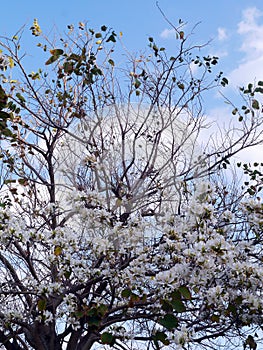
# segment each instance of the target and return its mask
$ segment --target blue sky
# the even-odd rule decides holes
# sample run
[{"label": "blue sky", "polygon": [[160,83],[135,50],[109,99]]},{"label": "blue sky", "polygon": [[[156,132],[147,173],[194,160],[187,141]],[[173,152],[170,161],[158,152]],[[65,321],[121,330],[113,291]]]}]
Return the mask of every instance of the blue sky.
[{"label": "blue sky", "polygon": [[[164,19],[157,7],[155,0],[110,0],[77,0],[73,1],[63,0],[27,1],[15,0],[10,3],[5,1],[1,4],[0,25],[0,35],[12,36],[24,23],[29,28],[33,22],[33,18],[37,18],[43,30],[47,32],[55,26],[61,31],[69,24],[81,21],[87,21],[91,27],[97,27],[103,24],[114,28],[117,32],[122,31],[124,35],[123,39],[127,48],[133,51],[142,49],[147,43],[147,37],[152,36],[161,42],[164,46],[173,48],[174,37],[168,23]],[[254,79],[257,72],[257,79],[263,70],[255,71],[255,62],[260,63],[263,50],[263,18],[263,0],[232,0],[210,1],[203,0],[197,1],[159,0],[159,5],[165,13],[171,22],[178,23],[179,18],[188,23],[185,29],[190,30],[196,23],[201,22],[196,29],[193,39],[197,44],[213,39],[209,47],[211,54],[217,54],[221,59],[222,70],[233,79],[233,84],[239,84],[238,77],[241,68],[248,69],[240,75],[246,79]],[[30,36],[25,36],[25,40],[29,40]]]},{"label": "blue sky", "polygon": [[[219,67],[229,79],[230,83],[233,88],[255,80],[263,80],[263,0],[224,0],[216,1],[198,0],[159,0],[159,5],[171,22],[177,24],[180,18],[186,23],[185,32],[190,31],[195,24],[199,23],[191,40],[196,44],[203,43],[213,39],[207,49],[209,54],[221,57]],[[147,44],[147,37],[152,36],[163,46],[171,50],[176,44],[174,32],[159,11],[155,0],[74,0],[47,0],[43,1],[19,0],[15,0],[11,2],[5,1],[1,2],[0,23],[0,35],[12,36],[23,24],[29,29],[33,22],[33,18],[37,18],[43,31],[47,33],[55,26],[62,33],[68,24],[76,24],[80,21],[88,22],[89,27],[95,28],[105,24],[118,32],[123,32],[123,41],[128,50],[135,51],[142,50]],[[215,95],[213,101],[204,108],[209,118],[221,118],[225,111],[224,101]],[[24,35],[24,41],[29,54],[33,44],[31,33]]]},{"label": "blue sky", "polygon": [[[196,43],[202,43],[212,39],[209,47],[210,53],[221,57],[220,69],[231,78],[231,84],[236,85],[263,75],[263,63],[263,43],[263,0],[232,0],[210,1],[203,0],[197,1],[159,0],[159,5],[165,13],[171,22],[178,23],[179,18],[188,23],[185,30],[190,30],[196,23],[201,22],[196,29],[193,39]],[[6,1],[1,3],[0,26],[0,35],[12,36],[24,23],[28,29],[33,22],[33,18],[37,18],[42,28],[46,33],[55,26],[62,32],[68,24],[75,24],[81,21],[87,21],[91,27],[98,27],[104,24],[113,28],[116,32],[123,31],[123,39],[127,48],[133,51],[143,49],[147,43],[147,37],[152,36],[166,47],[172,48],[174,44],[174,37],[170,27],[157,8],[155,0],[110,0],[77,0],[73,1],[63,0],[27,1],[15,0],[10,3]],[[30,35],[24,37],[30,48]]]}]

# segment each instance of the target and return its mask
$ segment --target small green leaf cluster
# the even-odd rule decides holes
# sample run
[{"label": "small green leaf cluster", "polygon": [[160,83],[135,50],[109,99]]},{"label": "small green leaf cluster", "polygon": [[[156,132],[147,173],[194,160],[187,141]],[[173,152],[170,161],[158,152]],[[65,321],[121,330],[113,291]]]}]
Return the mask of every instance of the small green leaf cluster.
[{"label": "small green leaf cluster", "polygon": [[263,163],[254,162],[253,164],[248,163],[244,163],[238,162],[236,167],[242,168],[243,171],[245,175],[249,176],[249,181],[245,180],[244,184],[247,188],[247,192],[252,196],[259,194],[259,192],[261,192],[263,188],[262,184],[263,182],[263,171],[260,169],[263,167]]},{"label": "small green leaf cluster", "polygon": [[165,48],[164,47],[160,47],[159,49],[158,45],[155,42],[153,38],[154,37],[149,37],[148,39],[149,43],[149,47],[151,48],[153,52],[155,57],[158,57],[160,53],[161,52],[165,51]]},{"label": "small green leaf cluster", "polygon": [[166,313],[163,317],[159,319],[159,323],[164,327],[170,331],[174,329],[178,326],[178,320],[175,314],[185,312],[186,310],[185,301],[190,300],[191,300],[191,293],[188,287],[184,286],[180,286],[179,288],[170,293],[167,297],[167,298],[161,300],[162,310]]},{"label": "small green leaf cluster", "polygon": [[3,110],[9,107],[8,98],[7,94],[6,94],[4,89],[0,85],[0,139],[2,139],[4,137],[10,138],[14,138],[16,136],[12,133],[14,132],[9,128],[9,125],[8,125],[12,118],[12,116],[13,115]]},{"label": "small green leaf cluster", "polygon": [[256,112],[258,112],[262,111],[262,105],[259,99],[254,97],[258,94],[263,94],[263,81],[259,81],[255,84],[249,83],[246,88],[241,86],[240,91],[244,96],[244,97],[247,102],[247,103],[242,105],[240,111],[240,109],[236,107],[232,110],[232,114],[234,115],[238,115],[238,121],[242,122],[243,121],[244,121],[245,116],[249,115],[254,116]]},{"label": "small green leaf cluster", "polygon": [[101,304],[100,305],[89,308],[85,305],[84,305],[77,311],[76,311],[74,316],[78,319],[80,319],[84,317],[86,321],[90,328],[94,329],[98,328],[101,322],[101,321],[108,310],[108,309],[107,305]]},{"label": "small green leaf cluster", "polygon": [[218,64],[219,58],[216,56],[212,56],[212,57],[208,55],[209,56],[204,56],[201,58],[200,56],[196,56],[196,58],[192,60],[192,62],[200,67],[205,66],[208,72],[211,73],[212,71],[212,66],[214,66]]}]

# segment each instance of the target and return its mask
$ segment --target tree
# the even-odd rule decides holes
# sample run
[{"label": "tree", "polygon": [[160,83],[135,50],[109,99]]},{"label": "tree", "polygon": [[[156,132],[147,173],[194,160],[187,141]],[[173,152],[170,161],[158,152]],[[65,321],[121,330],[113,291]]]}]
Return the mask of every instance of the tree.
[{"label": "tree", "polygon": [[[143,54],[132,56],[119,43],[119,35],[104,25],[97,32],[80,23],[78,28],[68,27],[69,32],[56,43],[44,37],[36,19],[31,29],[45,58],[45,65],[36,72],[27,73],[25,57],[22,51],[20,32],[11,39],[2,39],[0,107],[2,151],[1,156],[4,180],[1,191],[0,282],[0,341],[4,350],[50,349],[85,350],[97,345],[122,349],[140,347],[159,349],[166,346],[177,348],[212,347],[215,341],[240,342],[252,349],[257,345],[253,331],[262,325],[262,203],[259,196],[261,172],[244,165],[251,181],[244,188],[219,181],[233,156],[242,149],[261,143],[261,107],[255,95],[262,93],[262,82],[243,90],[244,106],[232,112],[239,117],[222,136],[223,140],[212,139],[203,149],[199,142],[201,130],[207,127],[202,113],[203,103],[202,96],[213,88],[227,83],[221,72],[212,78],[212,67],[217,65],[218,57],[194,55],[200,46],[187,46],[189,36],[182,31],[182,23],[173,29],[178,33],[178,50],[171,56],[150,37],[148,47]],[[126,54],[125,64],[118,63],[118,49]]]}]

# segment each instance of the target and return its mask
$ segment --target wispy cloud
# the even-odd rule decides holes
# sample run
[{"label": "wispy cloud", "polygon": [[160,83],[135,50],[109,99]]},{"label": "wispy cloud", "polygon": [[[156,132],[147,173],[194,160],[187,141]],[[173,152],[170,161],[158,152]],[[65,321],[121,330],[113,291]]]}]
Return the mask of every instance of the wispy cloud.
[{"label": "wispy cloud", "polygon": [[175,38],[176,34],[175,35],[175,30],[173,29],[166,29],[168,28],[165,29],[161,32],[160,37],[164,39]]},{"label": "wispy cloud", "polygon": [[256,8],[254,6],[253,8],[249,8],[243,11],[243,19],[239,22],[238,27],[238,33],[243,36],[243,43],[240,49],[250,56],[255,56],[255,49],[257,54],[262,54],[263,50],[263,24],[258,24],[258,20],[262,17],[263,13]]},{"label": "wispy cloud", "polygon": [[227,31],[225,28],[219,27],[217,31],[218,32],[218,36],[217,37],[219,41],[223,41],[227,39],[228,38]]},{"label": "wispy cloud", "polygon": [[255,7],[250,7],[243,11],[241,20],[238,24],[237,28],[237,32],[241,39],[241,43],[239,49],[243,54],[240,59],[238,67],[232,71],[229,75],[229,77],[233,84],[237,86],[245,85],[249,82],[253,82],[254,79],[258,79],[263,80],[263,24],[261,20],[263,13]]},{"label": "wispy cloud", "polygon": [[258,29],[258,25],[256,22],[256,20],[262,16],[262,12],[258,9],[255,7],[251,7],[246,9],[243,11],[243,17],[241,21],[239,22],[238,27],[238,32],[242,34],[242,33],[246,33],[257,30]]}]

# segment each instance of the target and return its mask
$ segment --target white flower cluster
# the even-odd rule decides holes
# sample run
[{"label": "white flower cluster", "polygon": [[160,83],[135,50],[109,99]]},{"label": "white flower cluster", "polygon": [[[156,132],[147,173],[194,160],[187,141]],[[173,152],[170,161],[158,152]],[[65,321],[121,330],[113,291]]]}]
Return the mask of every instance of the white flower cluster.
[{"label": "white flower cluster", "polygon": [[[179,349],[193,337],[194,328],[191,324],[191,317],[204,321],[211,309],[210,317],[215,316],[217,324],[224,323],[232,312],[240,313],[240,319],[252,324],[261,322],[260,314],[263,307],[263,282],[262,250],[258,241],[262,220],[262,203],[256,200],[245,201],[236,213],[229,208],[223,211],[215,206],[215,195],[209,183],[200,182],[187,203],[182,204],[182,215],[168,211],[159,217],[146,218],[133,215],[127,223],[114,221],[111,212],[103,207],[103,197],[93,192],[87,193],[75,192],[62,209],[62,204],[48,206],[46,218],[52,212],[61,220],[68,218],[64,224],[53,230],[43,224],[44,210],[38,213],[41,219],[33,226],[29,219],[7,209],[0,209],[1,231],[0,238],[2,262],[0,269],[0,280],[2,284],[1,305],[0,311],[4,316],[1,322],[12,322],[16,319],[33,319],[28,310],[22,306],[27,303],[27,294],[21,293],[21,298],[13,298],[14,292],[20,293],[19,285],[12,280],[15,274],[27,292],[32,294],[35,301],[31,307],[37,310],[36,320],[45,324],[55,321],[71,325],[75,331],[80,328],[79,305],[80,294],[85,290],[85,297],[80,303],[88,308],[104,305],[107,311],[112,299],[116,309],[133,311],[138,303],[139,311],[155,312],[160,315],[165,315],[166,311],[163,306],[164,301],[168,303],[174,292],[182,291],[181,300],[177,306],[178,299],[171,301],[180,311],[177,316],[180,323],[169,339]],[[35,296],[60,300],[58,307],[53,313],[45,309],[45,304],[39,306]],[[245,239],[233,233],[240,228],[238,221],[242,215],[247,221],[248,232],[254,240]],[[4,259],[17,268],[11,274]],[[190,309],[200,310],[194,316],[190,316]],[[122,336],[129,338],[128,333],[122,330]],[[232,227],[231,238],[228,227]],[[128,293],[121,294],[126,287]],[[255,230],[256,234],[252,235],[250,230]],[[110,294],[114,289],[114,297]]]}]

